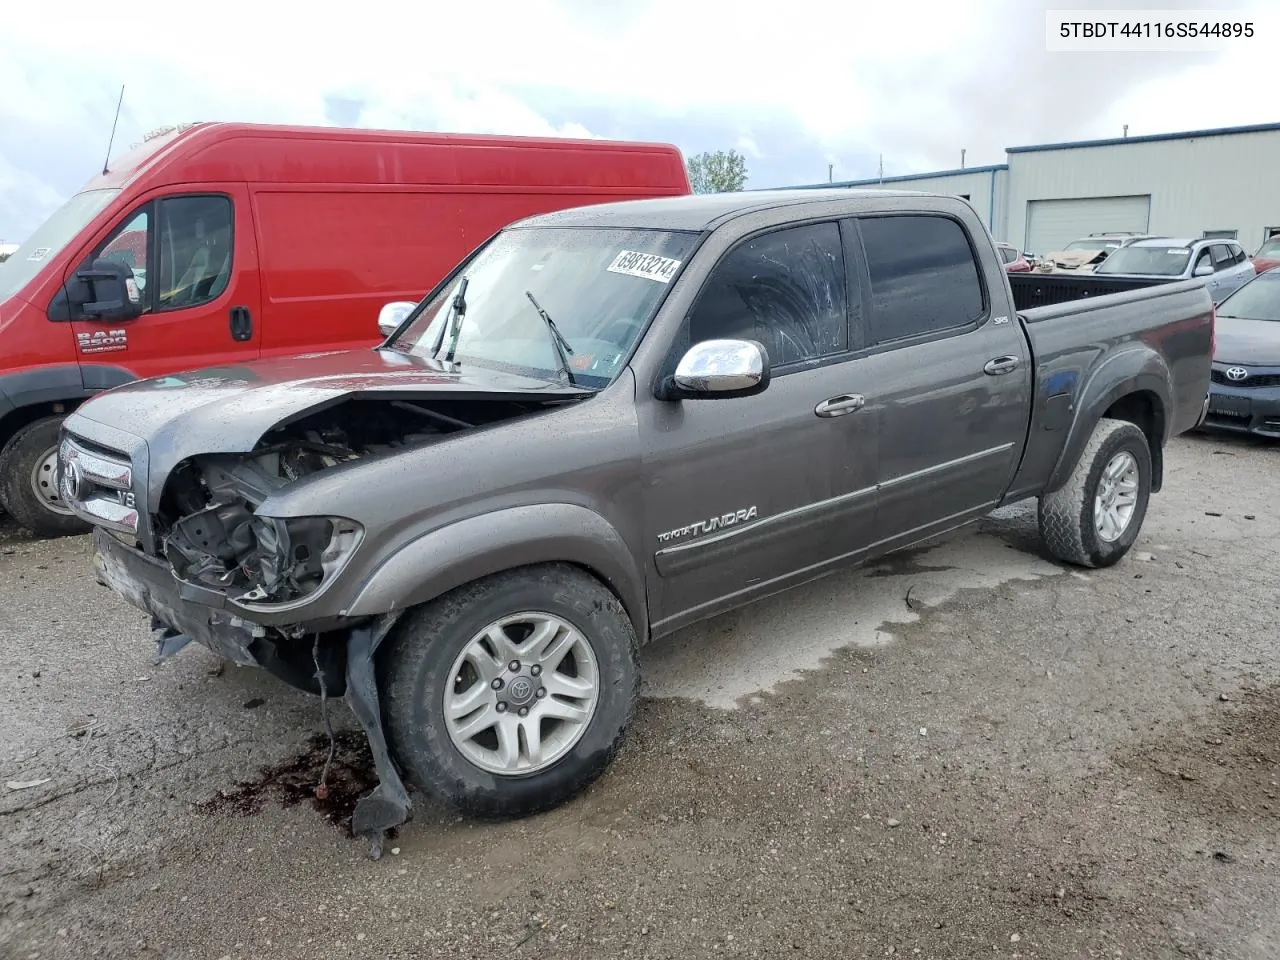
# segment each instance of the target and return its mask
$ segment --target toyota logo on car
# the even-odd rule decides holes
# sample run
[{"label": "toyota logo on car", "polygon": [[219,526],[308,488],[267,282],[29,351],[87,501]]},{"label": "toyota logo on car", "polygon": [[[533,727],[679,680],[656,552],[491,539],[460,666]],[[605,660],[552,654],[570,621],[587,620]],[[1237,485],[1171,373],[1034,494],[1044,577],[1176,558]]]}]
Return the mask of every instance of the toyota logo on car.
[{"label": "toyota logo on car", "polygon": [[1247,369],[1240,367],[1232,367],[1225,370],[1226,377],[1233,382],[1237,382],[1245,380],[1248,375]]}]

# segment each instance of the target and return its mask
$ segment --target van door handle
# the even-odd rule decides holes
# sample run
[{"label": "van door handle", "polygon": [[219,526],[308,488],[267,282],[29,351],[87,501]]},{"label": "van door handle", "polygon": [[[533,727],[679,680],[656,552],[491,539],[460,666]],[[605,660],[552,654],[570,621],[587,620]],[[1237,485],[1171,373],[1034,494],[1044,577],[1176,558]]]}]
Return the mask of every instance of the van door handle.
[{"label": "van door handle", "polygon": [[250,310],[244,306],[234,306],[230,309],[229,318],[230,333],[234,341],[243,342],[251,339],[253,330]]},{"label": "van door handle", "polygon": [[857,411],[864,406],[865,400],[862,395],[841,395],[820,402],[815,408],[815,414],[820,417],[829,418],[840,416]]},{"label": "van door handle", "polygon": [[1019,365],[1019,359],[1014,356],[1002,356],[990,360],[985,364],[983,369],[986,374],[995,376],[1009,373],[1016,369]]}]

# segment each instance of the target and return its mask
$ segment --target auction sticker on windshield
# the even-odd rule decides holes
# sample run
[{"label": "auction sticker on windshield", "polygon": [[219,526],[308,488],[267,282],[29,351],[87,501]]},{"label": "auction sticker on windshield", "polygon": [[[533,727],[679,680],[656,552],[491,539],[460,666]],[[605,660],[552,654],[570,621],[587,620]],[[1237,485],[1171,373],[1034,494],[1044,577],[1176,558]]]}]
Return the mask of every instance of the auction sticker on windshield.
[{"label": "auction sticker on windshield", "polygon": [[681,264],[681,261],[656,255],[623,250],[607,268],[608,271],[652,280],[668,284]]}]

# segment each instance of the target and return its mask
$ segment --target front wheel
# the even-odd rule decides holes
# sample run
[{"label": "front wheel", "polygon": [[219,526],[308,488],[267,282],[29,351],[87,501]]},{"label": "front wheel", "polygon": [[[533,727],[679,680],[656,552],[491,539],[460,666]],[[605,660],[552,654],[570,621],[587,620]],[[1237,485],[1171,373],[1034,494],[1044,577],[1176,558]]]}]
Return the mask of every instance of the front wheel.
[{"label": "front wheel", "polygon": [[73,514],[61,497],[56,480],[57,455],[62,417],[48,416],[26,425],[13,435],[0,453],[0,504],[24,528],[41,537],[56,537],[87,533],[91,527]]},{"label": "front wheel", "polygon": [[593,577],[573,566],[554,564],[505,572],[465,585],[411,613],[389,639],[382,661],[389,740],[410,781],[469,814],[493,817],[519,817],[558,805],[591,784],[611,762],[629,725],[638,696],[639,672],[634,628],[617,598]]},{"label": "front wheel", "polygon": [[1081,567],[1102,568],[1116,563],[1130,550],[1141,529],[1151,492],[1152,470],[1150,449],[1145,433],[1132,422],[1106,418],[1100,420],[1065,485],[1041,497],[1039,505],[1039,528],[1047,548],[1056,558]]}]

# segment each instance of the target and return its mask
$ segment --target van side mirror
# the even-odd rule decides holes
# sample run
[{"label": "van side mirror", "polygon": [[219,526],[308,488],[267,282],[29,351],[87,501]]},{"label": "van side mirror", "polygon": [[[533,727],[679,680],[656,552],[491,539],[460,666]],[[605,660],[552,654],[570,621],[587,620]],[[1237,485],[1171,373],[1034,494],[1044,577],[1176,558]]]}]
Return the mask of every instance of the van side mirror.
[{"label": "van side mirror", "polygon": [[417,304],[405,301],[398,301],[386,304],[381,308],[378,319],[378,328],[380,333],[384,338],[392,335],[410,313],[416,308]]},{"label": "van side mirror", "polygon": [[91,268],[77,271],[74,277],[76,282],[69,295],[73,309],[89,320],[118,321],[135,319],[142,314],[143,308],[140,289],[131,269],[119,260],[107,258],[96,259]]},{"label": "van side mirror", "polygon": [[1203,263],[1194,267],[1193,277],[1201,277],[1210,276],[1214,273],[1214,269],[1212,265],[1208,263]]},{"label": "van side mirror", "polygon": [[681,358],[673,375],[659,386],[658,397],[664,400],[697,399],[727,399],[754,395],[766,389],[770,381],[770,364],[766,348],[758,341],[730,339],[717,339],[697,342]]}]

